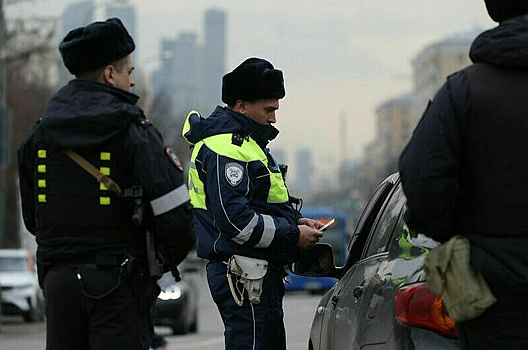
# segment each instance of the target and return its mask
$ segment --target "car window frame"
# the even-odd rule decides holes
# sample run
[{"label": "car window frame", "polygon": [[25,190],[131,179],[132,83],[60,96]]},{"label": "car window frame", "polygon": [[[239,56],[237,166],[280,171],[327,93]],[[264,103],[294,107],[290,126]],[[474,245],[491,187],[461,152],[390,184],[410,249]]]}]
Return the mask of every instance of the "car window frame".
[{"label": "car window frame", "polygon": [[[406,204],[406,198],[399,181],[394,186],[387,198],[383,208],[379,211],[375,221],[370,230],[367,241],[365,245],[361,256],[361,260],[382,254],[388,254],[390,243],[394,234],[394,232],[399,222]],[[379,225],[383,223],[389,214],[387,210],[393,210],[397,209],[396,206],[400,206],[396,214],[390,215],[389,219],[392,220],[391,226],[386,229],[383,240],[384,242],[383,248],[377,243],[376,253],[371,251],[372,245],[376,237],[375,233],[378,232]],[[400,196],[396,199],[395,199],[396,195]],[[383,251],[379,251],[379,249],[383,249]],[[393,203],[394,207],[390,205]]]},{"label": "car window frame", "polygon": [[399,176],[397,173],[390,176],[376,188],[364,209],[357,224],[353,234],[349,242],[347,249],[348,254],[344,269],[347,270],[362,259],[364,249],[370,235],[373,226],[377,221],[379,214],[383,211],[388,199],[399,181]]}]

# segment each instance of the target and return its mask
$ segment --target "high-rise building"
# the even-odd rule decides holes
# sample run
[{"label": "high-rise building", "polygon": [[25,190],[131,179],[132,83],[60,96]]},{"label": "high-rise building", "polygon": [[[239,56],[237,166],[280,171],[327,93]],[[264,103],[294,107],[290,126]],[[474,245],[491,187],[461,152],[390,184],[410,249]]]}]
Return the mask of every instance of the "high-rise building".
[{"label": "high-rise building", "polygon": [[387,101],[381,105],[376,110],[376,137],[374,143],[380,147],[380,156],[377,160],[381,167],[381,172],[389,174],[397,171],[397,167],[399,156],[401,152],[407,143],[412,133],[412,102],[411,94],[405,94]]},{"label": "high-rise building", "polygon": [[221,94],[222,78],[225,73],[225,58],[226,36],[226,16],[225,12],[217,9],[210,9],[205,12],[205,18],[204,27],[205,33],[202,60],[203,64],[202,73],[203,99],[203,113],[210,113],[217,105],[221,104]]},{"label": "high-rise building", "polygon": [[122,5],[115,5],[109,6],[105,8],[105,18],[101,20],[116,17],[120,19],[127,30],[134,40],[136,44],[136,48],[132,55],[134,62],[136,66],[138,65],[137,58],[140,57],[137,43],[140,41],[137,35],[136,24],[136,16],[135,7],[131,4],[124,4]]},{"label": "high-rise building", "polygon": [[161,66],[153,76],[153,89],[154,93],[159,99],[162,94],[162,101],[167,107],[163,114],[169,116],[173,119],[182,119],[191,109],[199,109],[201,104],[201,96],[199,86],[199,63],[200,49],[197,43],[196,33],[188,32],[182,32],[176,40],[163,39],[161,43]]},{"label": "high-rise building", "polygon": [[173,96],[173,107],[172,105],[173,116],[177,119],[184,118],[190,110],[199,108],[201,104],[201,97],[199,89],[199,63],[200,49],[197,44],[197,38],[195,33],[187,32],[182,32],[174,42],[173,49],[172,70],[173,90],[169,90],[169,96]]},{"label": "high-rise building", "polygon": [[295,172],[296,176],[295,180],[295,189],[303,189],[303,191],[308,192],[312,183],[312,175],[314,171],[312,161],[312,152],[307,149],[301,149],[296,152],[295,167]]},{"label": "high-rise building", "polygon": [[82,1],[73,3],[68,5],[65,9],[63,13],[62,20],[62,31],[63,37],[71,30],[79,27],[84,26],[94,21],[95,15],[95,10],[94,1],[90,0],[91,1]]},{"label": "high-rise building", "polygon": [[420,118],[429,100],[432,99],[438,90],[444,83],[449,75],[472,64],[468,54],[472,42],[480,32],[479,30],[456,34],[438,42],[433,43],[427,46],[415,56],[412,62],[414,79],[413,96],[413,114],[416,123]]},{"label": "high-rise building", "polygon": [[[94,21],[95,15],[95,10],[94,1],[90,0],[91,1],[83,1],[70,4],[65,8],[62,17],[62,28],[59,40],[61,40],[72,30],[79,27],[84,26]],[[60,65],[58,73],[59,76],[58,81],[58,86],[63,86],[70,80],[74,78],[63,65]]]},{"label": "high-rise building", "polygon": [[162,39],[159,56],[161,64],[159,68],[152,76],[152,87],[153,95],[152,99],[158,107],[150,116],[155,120],[159,118],[168,119],[177,122],[184,118],[190,110],[198,110],[205,116],[209,115],[217,105],[221,104],[221,90],[222,78],[225,72],[225,13],[219,10],[211,9],[205,12],[205,31],[203,45],[199,44],[197,35],[192,32],[181,32],[176,39]]}]

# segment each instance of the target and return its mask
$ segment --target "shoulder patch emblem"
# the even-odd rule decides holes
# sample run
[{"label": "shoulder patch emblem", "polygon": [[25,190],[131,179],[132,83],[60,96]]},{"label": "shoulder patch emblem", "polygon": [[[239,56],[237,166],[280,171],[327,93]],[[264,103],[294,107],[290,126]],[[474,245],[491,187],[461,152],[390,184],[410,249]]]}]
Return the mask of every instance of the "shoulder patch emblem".
[{"label": "shoulder patch emblem", "polygon": [[227,163],[225,166],[225,176],[227,180],[230,184],[232,187],[239,185],[242,180],[244,172],[244,169],[240,164],[236,163]]},{"label": "shoulder patch emblem", "polygon": [[175,153],[170,147],[166,146],[165,148],[165,152],[172,164],[181,171],[183,172],[183,166],[179,159]]}]

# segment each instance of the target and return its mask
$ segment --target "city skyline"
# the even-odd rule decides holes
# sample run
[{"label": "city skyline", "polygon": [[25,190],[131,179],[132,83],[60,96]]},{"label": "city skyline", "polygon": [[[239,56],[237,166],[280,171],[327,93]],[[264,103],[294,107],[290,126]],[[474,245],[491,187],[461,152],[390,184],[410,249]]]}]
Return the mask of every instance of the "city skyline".
[{"label": "city skyline", "polygon": [[[230,71],[247,57],[256,56],[268,59],[278,68],[284,71],[286,96],[281,102],[277,125],[282,134],[271,145],[272,149],[284,149],[290,158],[298,148],[309,147],[313,149],[315,162],[333,164],[338,160],[337,150],[343,143],[339,142],[340,127],[347,128],[346,159],[360,158],[365,147],[374,137],[375,109],[385,101],[410,91],[412,87],[412,59],[425,46],[458,32],[465,32],[476,27],[486,29],[496,25],[488,18],[483,1],[479,0],[461,3],[455,0],[446,0],[442,2],[401,0],[397,1],[379,0],[371,2],[355,1],[339,2],[330,4],[322,0],[290,1],[271,0],[265,3],[249,0],[242,7],[235,0],[227,0],[221,3],[211,0],[200,0],[187,4],[156,0],[146,1],[130,0],[137,8],[137,40],[140,56],[136,58],[139,66],[158,55],[161,38],[175,38],[182,30],[198,33],[198,42],[202,42],[205,35],[201,28],[203,12],[210,7],[225,10],[227,17],[226,71]],[[73,1],[57,0],[36,0],[20,4],[29,12],[57,11]],[[116,1],[98,1],[99,12]],[[149,71],[156,69],[156,63],[148,64]],[[340,123],[339,118],[344,118],[346,122]],[[205,116],[211,111],[201,111]]]}]

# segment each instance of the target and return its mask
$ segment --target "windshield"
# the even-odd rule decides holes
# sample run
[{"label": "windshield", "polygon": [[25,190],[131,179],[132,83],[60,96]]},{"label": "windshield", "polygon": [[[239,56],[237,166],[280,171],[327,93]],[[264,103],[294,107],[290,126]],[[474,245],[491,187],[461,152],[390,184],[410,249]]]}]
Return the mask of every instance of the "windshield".
[{"label": "windshield", "polygon": [[29,267],[28,265],[27,258],[23,257],[0,257],[0,272],[12,272],[25,271],[29,271]]}]

